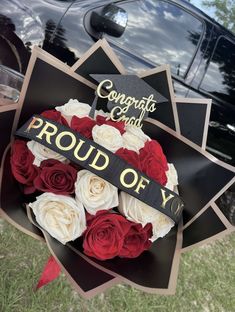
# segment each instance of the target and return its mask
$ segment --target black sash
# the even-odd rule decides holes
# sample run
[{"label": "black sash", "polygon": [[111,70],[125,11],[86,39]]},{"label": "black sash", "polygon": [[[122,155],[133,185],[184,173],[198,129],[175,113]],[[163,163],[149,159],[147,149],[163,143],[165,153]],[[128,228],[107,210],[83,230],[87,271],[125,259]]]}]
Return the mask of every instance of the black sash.
[{"label": "black sash", "polygon": [[184,204],[181,198],[175,193],[154,181],[119,157],[93,141],[86,138],[68,127],[38,115],[33,115],[20,129],[16,131],[16,135],[22,137],[33,140],[62,155],[71,161],[80,165],[84,168],[92,172],[98,176],[106,180],[118,188],[168,216],[177,224],[180,219]]}]

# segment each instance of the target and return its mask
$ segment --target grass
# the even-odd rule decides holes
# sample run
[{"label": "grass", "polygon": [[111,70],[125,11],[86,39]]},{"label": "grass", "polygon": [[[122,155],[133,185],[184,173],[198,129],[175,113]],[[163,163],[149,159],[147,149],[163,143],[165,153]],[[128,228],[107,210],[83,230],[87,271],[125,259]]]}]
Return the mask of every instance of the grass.
[{"label": "grass", "polygon": [[114,312],[119,311],[132,312],[175,312],[235,312],[235,260],[235,235],[233,234],[213,244],[198,248],[182,256],[176,294],[175,296],[164,296],[147,294],[125,285],[119,285],[112,288],[90,300],[84,300],[74,291],[63,274],[59,278],[36,292],[33,289],[37,282],[43,267],[49,255],[48,251],[44,243],[39,242],[22,233],[4,221],[0,219],[0,312],[7,312],[77,312],[96,312]]}]

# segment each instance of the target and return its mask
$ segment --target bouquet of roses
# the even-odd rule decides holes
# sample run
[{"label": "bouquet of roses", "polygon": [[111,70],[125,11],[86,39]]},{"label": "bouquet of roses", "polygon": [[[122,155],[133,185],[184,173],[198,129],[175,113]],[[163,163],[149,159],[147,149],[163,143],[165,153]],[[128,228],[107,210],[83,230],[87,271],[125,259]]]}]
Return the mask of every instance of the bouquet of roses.
[{"label": "bouquet of roses", "polygon": [[[51,235],[63,244],[81,238],[83,243],[83,250],[85,254],[100,260],[110,259],[115,257],[132,258],[138,257],[143,251],[149,249],[152,242],[166,235],[174,225],[174,221],[167,216],[114,186],[110,183],[91,172],[71,162],[63,156],[33,140],[28,141],[16,139],[12,146],[11,159],[11,169],[16,180],[22,185],[24,194],[36,197],[34,201],[29,202],[29,207],[33,210],[37,223]],[[142,172],[155,181],[173,191],[177,184],[177,174],[173,164],[168,164],[160,144],[145,134],[140,128],[120,122],[116,122],[110,119],[108,114],[100,110],[95,112],[95,118],[89,117],[91,106],[72,99],[69,102],[52,110],[42,112],[40,116],[53,120],[70,128],[114,153],[131,165]],[[89,157],[85,155],[79,157]]]},{"label": "bouquet of roses", "polygon": [[[79,293],[88,298],[115,284],[123,282],[148,292],[162,294],[174,294],[181,254],[189,249],[221,237],[234,230],[216,204],[217,199],[234,181],[234,168],[221,162],[205,151],[209,117],[210,100],[199,99],[175,99],[168,65],[152,69],[140,75],[124,75],[124,70],[115,54],[104,40],[100,40],[71,68],[40,49],[35,48],[29,64],[18,104],[2,107],[0,114],[2,133],[0,148],[1,167],[0,174],[0,214],[20,230],[37,239],[45,241],[54,258]],[[11,134],[17,136],[11,141]],[[76,97],[80,100],[68,100]]]}]

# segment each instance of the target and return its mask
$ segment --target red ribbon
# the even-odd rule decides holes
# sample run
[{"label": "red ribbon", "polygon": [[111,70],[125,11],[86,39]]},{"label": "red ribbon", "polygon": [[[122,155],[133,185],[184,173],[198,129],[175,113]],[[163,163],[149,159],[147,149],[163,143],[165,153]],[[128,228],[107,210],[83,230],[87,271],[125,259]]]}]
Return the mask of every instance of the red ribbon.
[{"label": "red ribbon", "polygon": [[49,283],[58,277],[61,271],[60,267],[53,256],[50,256],[44,268],[37,285],[36,288],[36,290]]}]

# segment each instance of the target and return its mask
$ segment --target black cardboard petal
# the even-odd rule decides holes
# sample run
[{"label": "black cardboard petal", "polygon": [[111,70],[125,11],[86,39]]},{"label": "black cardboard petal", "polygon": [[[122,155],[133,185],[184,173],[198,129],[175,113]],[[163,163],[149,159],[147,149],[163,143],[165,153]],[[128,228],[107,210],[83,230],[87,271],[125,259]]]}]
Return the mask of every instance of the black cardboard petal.
[{"label": "black cardboard petal", "polygon": [[70,99],[79,99],[80,102],[91,103],[95,96],[94,90],[90,87],[81,82],[51,65],[38,58],[35,63],[25,97],[24,102],[20,116],[18,127],[25,122],[34,114],[39,114],[46,110],[54,109],[57,106],[63,105]]},{"label": "black cardboard petal", "polygon": [[172,129],[177,130],[176,119],[174,119],[179,117],[174,116],[171,88],[173,90],[173,86],[169,84],[168,73],[167,75],[167,70],[163,70],[163,71],[155,73],[142,77],[143,80],[147,83],[153,88],[154,88],[162,95],[167,99],[167,102],[157,104],[157,108],[154,112],[149,114],[149,117],[158,120]]},{"label": "black cardboard petal", "polygon": [[1,111],[0,114],[0,134],[1,138],[0,149],[0,163],[1,165],[3,155],[8,144],[9,144],[11,137],[12,126],[13,124],[15,113],[15,108],[14,110],[6,111]]},{"label": "black cardboard petal", "polygon": [[207,105],[203,104],[193,103],[186,103],[178,102],[177,105],[177,109],[179,118],[180,128],[181,134],[191,141],[200,146],[203,144],[205,120],[207,112]]},{"label": "black cardboard petal", "polygon": [[75,70],[76,73],[96,84],[97,83],[95,79],[89,75],[91,74],[89,73],[106,74],[119,74],[119,72],[115,65],[113,63],[109,58],[105,52],[100,46],[88,59]]},{"label": "black cardboard petal", "polygon": [[123,74],[125,70],[119,60],[115,53],[114,53],[105,39],[103,39],[98,41],[83,55],[81,57],[70,69],[90,81],[96,84],[96,81],[89,74],[117,74],[121,73]]},{"label": "black cardboard petal", "polygon": [[[72,76],[49,64],[39,58],[37,58],[34,65],[23,103],[19,118],[18,127],[23,125],[33,114],[40,114],[44,111],[53,109],[57,106],[63,105],[71,99],[77,99],[81,102],[91,104],[95,97],[95,91],[92,87],[85,84]],[[106,99],[98,98],[97,110],[102,108],[107,111]],[[40,82],[38,81],[40,76]]]},{"label": "black cardboard petal", "polygon": [[190,246],[204,240],[217,234],[227,229],[226,228],[226,227],[210,206],[205,212],[201,215],[191,224],[183,231],[183,235],[184,239],[183,244],[183,248]]}]

